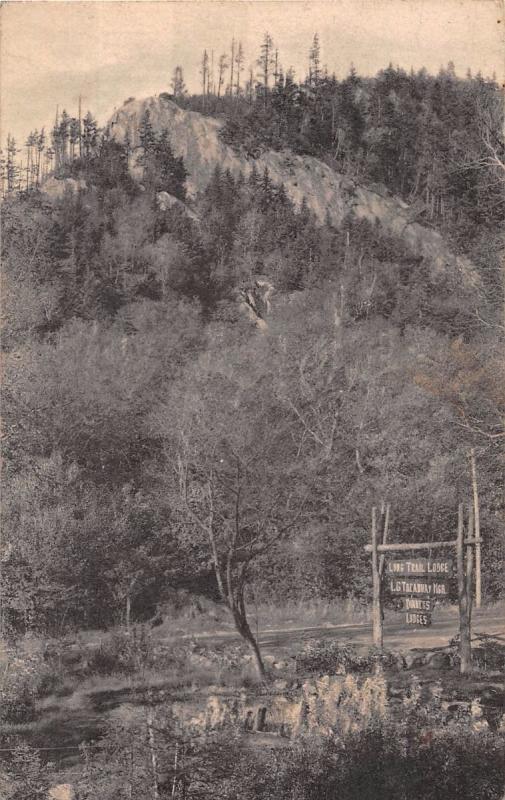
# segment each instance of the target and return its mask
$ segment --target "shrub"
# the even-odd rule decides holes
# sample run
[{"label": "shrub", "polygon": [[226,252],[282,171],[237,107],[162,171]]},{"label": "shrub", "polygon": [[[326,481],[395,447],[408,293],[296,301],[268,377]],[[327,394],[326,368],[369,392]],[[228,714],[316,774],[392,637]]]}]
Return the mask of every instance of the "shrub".
[{"label": "shrub", "polygon": [[0,721],[10,723],[25,723],[33,721],[36,717],[35,696],[33,690],[28,681],[24,679],[20,680],[15,679],[11,679],[0,688]]},{"label": "shrub", "polygon": [[37,697],[41,698],[46,697],[52,694],[58,694],[62,687],[63,683],[63,677],[60,670],[50,665],[44,665],[34,674],[33,689]]},{"label": "shrub", "polygon": [[[199,800],[204,797],[218,797],[222,800],[341,800],[464,800],[502,800],[504,784],[503,765],[505,746],[504,738],[495,734],[477,733],[462,725],[426,728],[427,718],[413,718],[406,723],[376,722],[337,738],[309,738],[277,748],[252,747],[231,731],[204,737],[184,737],[184,745],[176,745],[178,735],[172,721],[156,717],[156,749],[160,779],[160,797],[170,796],[180,800]],[[124,796],[149,797],[152,790],[152,773],[148,766],[151,753],[144,720],[140,715],[137,720],[109,730],[101,743],[99,751],[90,755],[87,772],[78,783],[79,796],[91,800],[97,797],[116,799]],[[130,763],[138,764],[131,772]]]},{"label": "shrub", "polygon": [[502,641],[490,635],[484,634],[477,634],[476,637],[480,644],[473,649],[473,655],[474,661],[482,670],[505,670],[505,646]]},{"label": "shrub", "polygon": [[372,726],[339,739],[332,739],[322,743],[314,743],[291,750],[285,757],[278,773],[278,784],[268,797],[282,799],[294,796],[309,800],[317,800],[324,797],[346,800],[389,800],[393,797],[414,800],[439,800],[444,797],[453,800],[470,800],[477,797],[483,800],[498,800],[502,797],[504,780],[502,765],[505,754],[505,744],[499,736],[477,734],[460,725],[453,729],[441,728],[429,731],[411,721],[410,725],[390,723]]},{"label": "shrub", "polygon": [[21,743],[13,748],[7,772],[9,783],[5,800],[46,800],[49,783],[47,768],[42,764],[37,750],[32,748],[25,743]]},{"label": "shrub", "polygon": [[153,656],[150,638],[144,626],[133,628],[130,634],[119,632],[114,633],[93,653],[88,662],[88,668],[90,672],[102,675],[110,675],[116,673],[131,674],[138,670],[151,665],[153,661]]},{"label": "shrub", "polygon": [[383,654],[374,648],[370,648],[364,653],[360,654],[355,646],[328,640],[311,640],[305,646],[304,650],[296,656],[296,672],[301,673],[309,672],[329,675],[347,673],[360,673],[372,671],[376,664],[381,663],[384,667],[393,662],[393,654]]},{"label": "shrub", "polygon": [[24,723],[32,721],[36,715],[35,700],[36,696],[35,679],[36,675],[34,663],[17,658],[12,658],[8,662],[0,679],[0,721],[10,723]]}]

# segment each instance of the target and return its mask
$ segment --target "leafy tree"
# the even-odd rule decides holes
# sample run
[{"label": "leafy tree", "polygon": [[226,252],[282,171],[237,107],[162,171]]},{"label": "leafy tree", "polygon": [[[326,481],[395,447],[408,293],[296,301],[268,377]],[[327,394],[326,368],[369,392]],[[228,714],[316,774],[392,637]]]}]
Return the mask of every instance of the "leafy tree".
[{"label": "leafy tree", "polygon": [[267,392],[268,376],[251,367],[262,348],[257,344],[242,367],[237,359],[246,355],[231,349],[220,357],[216,351],[211,364],[204,361],[191,367],[184,379],[173,386],[166,401],[157,408],[153,416],[154,428],[165,438],[169,455],[167,480],[172,504],[177,504],[186,515],[188,535],[203,538],[207,548],[207,558],[213,566],[221,598],[230,612],[237,631],[251,648],[259,677],[264,677],[265,671],[258,645],[247,619],[246,590],[255,562],[284,538],[295,527],[304,511],[305,497],[304,480],[295,444],[277,403]]}]

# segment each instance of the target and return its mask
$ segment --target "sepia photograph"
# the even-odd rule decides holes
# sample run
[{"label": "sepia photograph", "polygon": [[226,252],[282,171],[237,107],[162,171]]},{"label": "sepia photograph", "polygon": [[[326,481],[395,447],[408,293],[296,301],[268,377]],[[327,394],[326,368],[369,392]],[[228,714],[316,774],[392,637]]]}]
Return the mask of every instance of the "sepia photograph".
[{"label": "sepia photograph", "polygon": [[505,800],[505,1],[488,0],[5,0],[0,5],[1,431],[0,580],[0,800]]}]

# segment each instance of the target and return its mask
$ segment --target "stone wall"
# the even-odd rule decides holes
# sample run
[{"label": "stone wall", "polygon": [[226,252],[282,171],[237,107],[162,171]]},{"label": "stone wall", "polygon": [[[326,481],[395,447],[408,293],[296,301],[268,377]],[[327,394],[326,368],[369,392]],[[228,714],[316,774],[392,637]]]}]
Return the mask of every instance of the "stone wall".
[{"label": "stone wall", "polygon": [[499,689],[485,690],[471,698],[449,697],[439,680],[421,682],[415,673],[400,688],[388,681],[381,670],[374,675],[364,676],[345,675],[327,676],[289,685],[288,681],[277,681],[278,690],[263,694],[253,694],[245,690],[232,694],[218,688],[200,703],[176,703],[173,707],[174,716],[191,732],[215,731],[233,728],[249,732],[266,732],[290,738],[296,738],[308,735],[341,735],[364,728],[372,722],[390,717],[401,719],[411,710],[422,707],[446,723],[466,721],[475,730],[505,730],[505,693]]}]

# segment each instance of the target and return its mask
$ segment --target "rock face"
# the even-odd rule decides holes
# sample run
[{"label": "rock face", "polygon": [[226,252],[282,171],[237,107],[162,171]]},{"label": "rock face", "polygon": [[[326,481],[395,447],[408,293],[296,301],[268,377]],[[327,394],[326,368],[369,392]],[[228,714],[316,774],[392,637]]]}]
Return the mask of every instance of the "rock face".
[{"label": "rock face", "polygon": [[86,182],[82,179],[66,178],[62,179],[58,179],[54,177],[50,177],[43,184],[41,188],[42,192],[52,198],[62,198],[66,191],[75,192],[86,188]]},{"label": "rock face", "polygon": [[[289,151],[278,152],[268,151],[256,159],[242,157],[220,139],[219,132],[222,125],[220,120],[182,109],[165,96],[131,100],[113,114],[110,123],[111,136],[122,142],[127,132],[134,147],[139,147],[139,125],[145,111],[149,110],[151,123],[155,132],[168,129],[175,154],[183,157],[188,174],[187,187],[189,196],[194,197],[207,186],[216,165],[236,176],[241,172],[245,175],[249,174],[254,164],[260,174],[267,166],[272,181],[278,185],[283,183],[287,194],[297,207],[305,199],[320,224],[329,220],[338,227],[348,215],[379,224],[386,233],[400,237],[413,254],[427,259],[435,272],[451,268],[461,274],[466,283],[473,284],[476,280],[475,272],[467,259],[452,254],[439,233],[416,222],[411,208],[399,198],[393,196],[383,187],[364,187],[337,173],[326,164],[314,157],[295,155]],[[140,169],[132,162],[133,175]]]},{"label": "rock face", "polygon": [[199,221],[197,215],[184,203],[174,196],[164,191],[157,193],[156,199],[158,207],[161,211],[166,211],[174,207],[178,208],[182,211],[195,222]]},{"label": "rock face", "polygon": [[241,310],[245,311],[251,321],[261,330],[266,330],[268,326],[265,318],[270,313],[270,298],[275,291],[274,287],[266,277],[258,277],[255,282],[254,286],[239,291],[239,298]]}]

